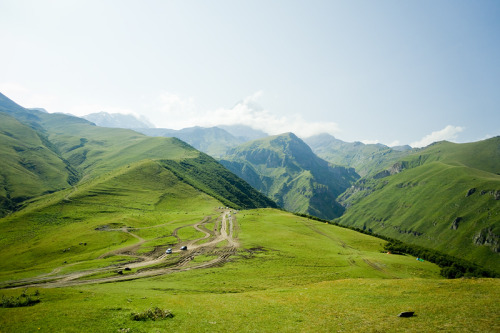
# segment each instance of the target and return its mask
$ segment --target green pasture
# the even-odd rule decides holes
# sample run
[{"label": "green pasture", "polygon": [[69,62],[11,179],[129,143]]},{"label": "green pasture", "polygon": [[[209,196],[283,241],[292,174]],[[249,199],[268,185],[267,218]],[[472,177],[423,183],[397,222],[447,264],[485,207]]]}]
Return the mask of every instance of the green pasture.
[{"label": "green pasture", "polygon": [[[427,262],[420,262],[409,256],[391,255],[381,252],[384,241],[346,229],[296,216],[278,209],[245,210],[237,214],[240,247],[236,256],[220,267],[197,269],[155,277],[117,283],[95,284],[53,289],[39,288],[41,302],[33,306],[20,308],[0,308],[0,332],[182,332],[327,332],[336,331],[355,332],[359,331],[422,332],[496,332],[499,328],[498,316],[500,309],[498,301],[500,283],[495,279],[470,279],[446,280],[438,276],[439,267]],[[154,307],[172,311],[174,318],[157,321],[134,322],[129,315]],[[0,290],[0,295],[11,296],[19,295],[23,289]],[[403,311],[415,311],[416,317],[400,319],[397,315]],[[193,264],[208,261],[214,257],[204,255],[197,258]],[[33,293],[37,288],[30,288],[28,292]]]},{"label": "green pasture", "polygon": [[[269,290],[254,290],[229,292],[174,289],[162,288],[161,281],[153,280],[59,289],[41,289],[41,302],[31,307],[6,309],[0,308],[0,332],[263,332],[383,332],[498,332],[500,325],[498,321],[499,306],[498,301],[499,282],[494,280],[374,279],[344,279]],[[130,319],[131,312],[141,312],[155,306],[172,311],[174,318],[158,321],[137,322]],[[409,318],[400,318],[396,315],[403,311],[414,311],[416,316]],[[9,291],[8,294],[19,294],[19,291]]]}]

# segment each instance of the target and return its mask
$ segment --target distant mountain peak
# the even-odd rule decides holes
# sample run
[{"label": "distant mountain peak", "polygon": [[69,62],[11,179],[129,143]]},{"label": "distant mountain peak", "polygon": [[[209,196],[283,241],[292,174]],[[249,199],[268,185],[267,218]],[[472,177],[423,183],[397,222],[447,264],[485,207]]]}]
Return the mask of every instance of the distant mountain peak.
[{"label": "distant mountain peak", "polygon": [[155,127],[148,119],[143,116],[139,117],[131,114],[109,113],[102,111],[100,112],[94,113],[83,116],[83,118],[92,122],[99,126],[103,127],[122,128],[132,129],[137,128],[153,128]]},{"label": "distant mountain peak", "polygon": [[233,125],[219,125],[216,127],[223,129],[235,137],[240,139],[243,141],[250,141],[263,138],[268,136],[268,134],[260,130],[255,129],[249,126],[241,124],[235,124]]}]

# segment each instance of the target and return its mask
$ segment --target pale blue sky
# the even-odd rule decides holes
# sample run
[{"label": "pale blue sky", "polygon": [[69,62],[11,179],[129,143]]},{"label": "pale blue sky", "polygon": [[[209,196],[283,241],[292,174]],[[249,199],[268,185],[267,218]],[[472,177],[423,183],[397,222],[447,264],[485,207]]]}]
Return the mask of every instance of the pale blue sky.
[{"label": "pale blue sky", "polygon": [[159,127],[178,128],[196,125],[206,126],[242,122],[274,134],[292,131],[303,137],[320,132],[329,132],[342,140],[421,145],[443,138],[458,142],[474,141],[500,134],[500,1],[272,1],[267,0],[245,1],[82,1],[76,0],[46,1],[0,0],[0,91],[25,107],[44,107],[50,112],[66,112],[82,115],[99,111],[132,113],[145,116]]}]

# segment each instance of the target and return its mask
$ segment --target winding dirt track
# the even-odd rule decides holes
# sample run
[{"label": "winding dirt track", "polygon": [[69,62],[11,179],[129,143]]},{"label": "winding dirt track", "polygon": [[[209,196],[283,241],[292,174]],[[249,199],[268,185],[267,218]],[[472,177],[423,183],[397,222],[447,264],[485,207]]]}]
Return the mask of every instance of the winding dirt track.
[{"label": "winding dirt track", "polygon": [[[212,221],[210,217],[206,217],[200,222],[175,229],[172,235],[178,239],[178,243],[173,250],[173,254],[155,251],[149,255],[137,255],[136,252],[146,240],[132,233],[126,228],[109,230],[125,232],[138,239],[138,243],[105,253],[97,258],[98,259],[114,255],[129,256],[134,259],[128,263],[58,275],[62,268],[79,263],[75,263],[56,268],[51,272],[37,277],[14,281],[5,281],[0,283],[0,288],[37,287],[49,288],[132,280],[147,277],[157,276],[195,269],[212,267],[220,265],[228,261],[231,256],[235,254],[239,244],[234,237],[235,219],[228,210],[224,210],[215,222],[215,227],[213,231],[208,230],[204,225]],[[182,241],[178,235],[178,229],[192,227],[205,235],[194,240]],[[189,263],[196,257],[201,255],[214,256],[211,260],[198,263]],[[113,275],[101,278],[93,278],[91,276],[99,273],[113,273]],[[128,269],[138,269],[132,274]],[[179,250],[183,246],[187,246],[187,250]]]}]

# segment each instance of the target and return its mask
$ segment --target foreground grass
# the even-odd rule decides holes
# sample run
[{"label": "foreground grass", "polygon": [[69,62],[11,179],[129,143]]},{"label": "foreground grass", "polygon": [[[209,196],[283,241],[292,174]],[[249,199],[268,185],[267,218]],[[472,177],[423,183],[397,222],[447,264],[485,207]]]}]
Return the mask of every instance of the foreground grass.
[{"label": "foreground grass", "polygon": [[[194,270],[126,282],[89,285],[68,288],[40,289],[40,303],[30,307],[0,309],[0,332],[182,332],[330,332],[334,331],[447,332],[499,332],[500,282],[496,279],[474,279],[446,280],[439,277],[437,267],[429,262],[422,263],[409,256],[388,255],[380,252],[384,241],[349,230],[299,217],[282,211],[265,209],[239,212],[238,217],[239,252],[231,261],[220,267]],[[135,321],[131,319],[131,313],[142,313],[154,307],[172,312],[175,317],[154,321]],[[396,317],[401,311],[415,311],[416,316],[411,318]],[[6,297],[16,296],[21,289],[0,291]],[[208,258],[200,257],[196,261],[203,261]]]},{"label": "foreground grass", "polygon": [[[160,281],[145,281],[62,289],[42,289],[41,304],[26,308],[0,309],[0,332],[32,332],[36,331],[59,332],[174,332],[186,331],[197,332],[299,332],[363,331],[374,332],[386,331],[395,332],[498,332],[500,326],[498,319],[500,308],[498,301],[500,284],[495,280],[481,279],[477,280],[391,279],[347,279],[309,284],[297,287],[235,293],[204,292],[162,289]],[[175,317],[169,320],[137,322],[130,319],[130,313],[144,311],[153,306],[172,311]],[[411,318],[400,318],[396,316],[403,311],[415,311],[416,316]]]}]

